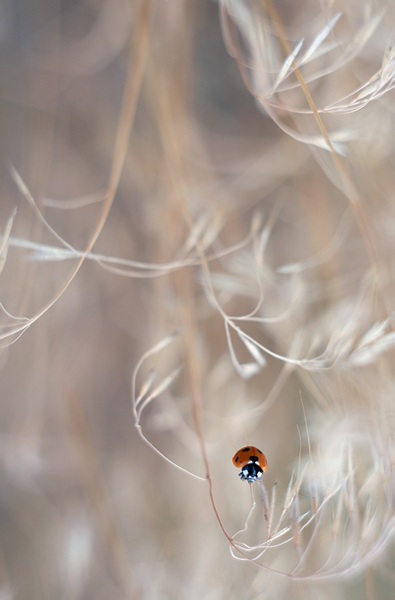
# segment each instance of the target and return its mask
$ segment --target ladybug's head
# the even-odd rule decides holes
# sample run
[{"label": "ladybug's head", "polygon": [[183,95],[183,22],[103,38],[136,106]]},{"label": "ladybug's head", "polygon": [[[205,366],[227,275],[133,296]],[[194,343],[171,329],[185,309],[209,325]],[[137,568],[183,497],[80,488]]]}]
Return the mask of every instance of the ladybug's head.
[{"label": "ladybug's head", "polygon": [[256,459],[256,460],[248,463],[244,466],[239,474],[240,480],[247,480],[250,484],[262,478],[263,472],[262,468],[259,466],[257,457],[252,457]]}]

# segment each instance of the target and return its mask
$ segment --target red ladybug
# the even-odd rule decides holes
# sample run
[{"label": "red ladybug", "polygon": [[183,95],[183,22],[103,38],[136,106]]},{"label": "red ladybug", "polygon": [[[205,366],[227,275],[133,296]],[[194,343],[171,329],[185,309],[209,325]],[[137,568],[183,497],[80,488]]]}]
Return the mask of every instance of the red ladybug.
[{"label": "red ladybug", "polygon": [[233,457],[232,461],[235,466],[241,468],[241,472],[239,474],[240,480],[246,480],[250,483],[262,479],[263,472],[267,471],[268,467],[267,461],[265,455],[257,448],[253,446],[247,446],[240,449]]}]

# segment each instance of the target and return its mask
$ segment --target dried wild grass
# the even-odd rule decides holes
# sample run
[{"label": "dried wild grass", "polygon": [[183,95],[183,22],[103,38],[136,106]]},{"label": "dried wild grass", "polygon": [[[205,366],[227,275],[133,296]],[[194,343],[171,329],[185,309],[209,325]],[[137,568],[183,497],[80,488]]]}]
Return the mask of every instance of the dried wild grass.
[{"label": "dried wild grass", "polygon": [[[0,573],[3,598],[292,598],[392,598],[395,518],[394,320],[393,99],[395,65],[393,44],[394,10],[388,2],[236,0],[159,2],[155,0],[100,2],[30,4],[20,0],[2,10],[4,56],[1,109],[4,123],[0,253],[1,412]],[[261,447],[270,465],[263,482],[249,486],[238,479],[230,457],[246,443]]]}]

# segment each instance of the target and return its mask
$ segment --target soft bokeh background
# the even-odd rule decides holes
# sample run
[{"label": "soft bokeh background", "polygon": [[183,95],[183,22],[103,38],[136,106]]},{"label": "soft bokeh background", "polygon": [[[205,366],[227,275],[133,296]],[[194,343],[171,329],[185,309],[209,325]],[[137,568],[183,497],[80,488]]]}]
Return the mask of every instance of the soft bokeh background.
[{"label": "soft bokeh background", "polygon": [[[394,598],[394,388],[394,77],[395,61],[391,42],[395,21],[394,8],[384,1],[154,0],[4,0],[0,6],[1,231],[0,552],[1,600],[120,599],[387,599]],[[261,447],[269,462],[264,488],[239,481],[230,458],[246,443]]]}]

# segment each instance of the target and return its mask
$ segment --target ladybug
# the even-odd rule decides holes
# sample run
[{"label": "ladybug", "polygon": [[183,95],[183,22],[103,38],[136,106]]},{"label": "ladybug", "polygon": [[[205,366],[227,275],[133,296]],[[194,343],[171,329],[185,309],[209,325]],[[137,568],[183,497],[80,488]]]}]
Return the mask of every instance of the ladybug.
[{"label": "ladybug", "polygon": [[239,474],[240,480],[247,480],[250,484],[261,479],[263,472],[267,471],[268,467],[267,461],[265,455],[257,448],[253,446],[247,446],[240,449],[233,457],[232,461],[235,466],[241,468],[241,472]]}]

